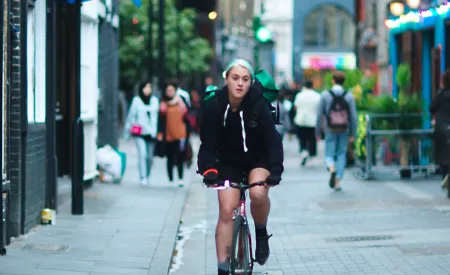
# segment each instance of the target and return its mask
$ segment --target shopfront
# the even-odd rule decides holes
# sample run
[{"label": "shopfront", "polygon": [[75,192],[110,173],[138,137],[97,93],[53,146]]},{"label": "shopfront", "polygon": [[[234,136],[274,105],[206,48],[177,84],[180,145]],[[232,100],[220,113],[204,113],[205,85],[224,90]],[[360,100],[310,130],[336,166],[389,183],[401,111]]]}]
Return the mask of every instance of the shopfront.
[{"label": "shopfront", "polygon": [[[441,73],[450,65],[450,44],[445,42],[450,36],[450,3],[446,0],[439,4],[427,3],[427,6],[422,5],[420,10],[410,10],[394,18],[386,20],[386,25],[390,30],[389,40],[390,62],[392,69],[392,78],[395,79],[399,65],[403,63],[409,63],[412,71],[411,82],[411,91],[421,93],[424,104],[429,104],[439,89]],[[397,85],[393,85],[392,91],[393,97],[398,95],[399,89]]]},{"label": "shopfront", "polygon": [[326,73],[335,70],[339,70],[356,69],[356,55],[352,52],[303,52],[301,58],[301,65],[303,72],[304,77],[313,81],[313,85],[317,90],[324,86],[324,78]]}]

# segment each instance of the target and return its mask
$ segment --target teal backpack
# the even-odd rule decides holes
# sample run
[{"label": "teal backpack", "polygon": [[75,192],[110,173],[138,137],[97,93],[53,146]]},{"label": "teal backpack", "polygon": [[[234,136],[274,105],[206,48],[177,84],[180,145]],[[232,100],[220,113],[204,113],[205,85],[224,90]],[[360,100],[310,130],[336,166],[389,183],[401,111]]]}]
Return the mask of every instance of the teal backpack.
[{"label": "teal backpack", "polygon": [[[279,89],[275,83],[275,82],[267,72],[263,70],[259,70],[255,75],[255,80],[252,85],[257,89],[262,90],[262,95],[268,105],[275,123],[276,124],[280,124],[279,104],[277,102],[277,106],[271,105],[278,97],[279,93]],[[203,99],[205,106],[212,101],[220,90],[217,86],[208,86],[206,89],[204,98]]]}]

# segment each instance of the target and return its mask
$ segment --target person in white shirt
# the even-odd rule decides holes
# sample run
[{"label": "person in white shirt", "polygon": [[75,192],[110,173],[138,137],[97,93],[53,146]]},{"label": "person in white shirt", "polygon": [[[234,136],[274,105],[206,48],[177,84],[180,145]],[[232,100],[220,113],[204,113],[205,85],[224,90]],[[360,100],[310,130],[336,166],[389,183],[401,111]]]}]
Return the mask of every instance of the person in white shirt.
[{"label": "person in white shirt", "polygon": [[301,162],[302,166],[306,165],[308,158],[316,155],[316,142],[315,131],[318,109],[321,98],[320,94],[313,89],[313,85],[311,79],[304,82],[302,90],[296,96],[294,102],[294,106],[296,113],[294,119],[294,123],[296,127],[296,131],[299,141],[302,160]]}]

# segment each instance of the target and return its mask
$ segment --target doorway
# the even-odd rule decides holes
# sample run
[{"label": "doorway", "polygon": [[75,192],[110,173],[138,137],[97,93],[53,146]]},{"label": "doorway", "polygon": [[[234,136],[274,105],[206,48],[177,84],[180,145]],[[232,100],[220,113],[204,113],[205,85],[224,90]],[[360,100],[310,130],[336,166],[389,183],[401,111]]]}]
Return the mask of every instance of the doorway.
[{"label": "doorway", "polygon": [[76,29],[76,21],[74,17],[75,5],[71,5],[66,3],[57,4],[56,21],[56,54],[57,58],[56,65],[56,77],[57,81],[56,98],[56,152],[58,163],[58,178],[67,175],[71,176],[72,148],[72,123],[76,116],[76,96],[76,68],[77,44],[80,40],[75,37]]}]

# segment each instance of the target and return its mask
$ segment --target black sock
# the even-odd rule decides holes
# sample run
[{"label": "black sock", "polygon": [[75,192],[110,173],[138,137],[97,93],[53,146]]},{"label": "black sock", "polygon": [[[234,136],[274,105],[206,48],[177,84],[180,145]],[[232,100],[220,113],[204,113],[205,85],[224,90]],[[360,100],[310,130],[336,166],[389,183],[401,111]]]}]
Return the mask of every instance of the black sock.
[{"label": "black sock", "polygon": [[255,224],[255,232],[257,236],[267,236],[267,232],[266,225],[259,224]]}]

